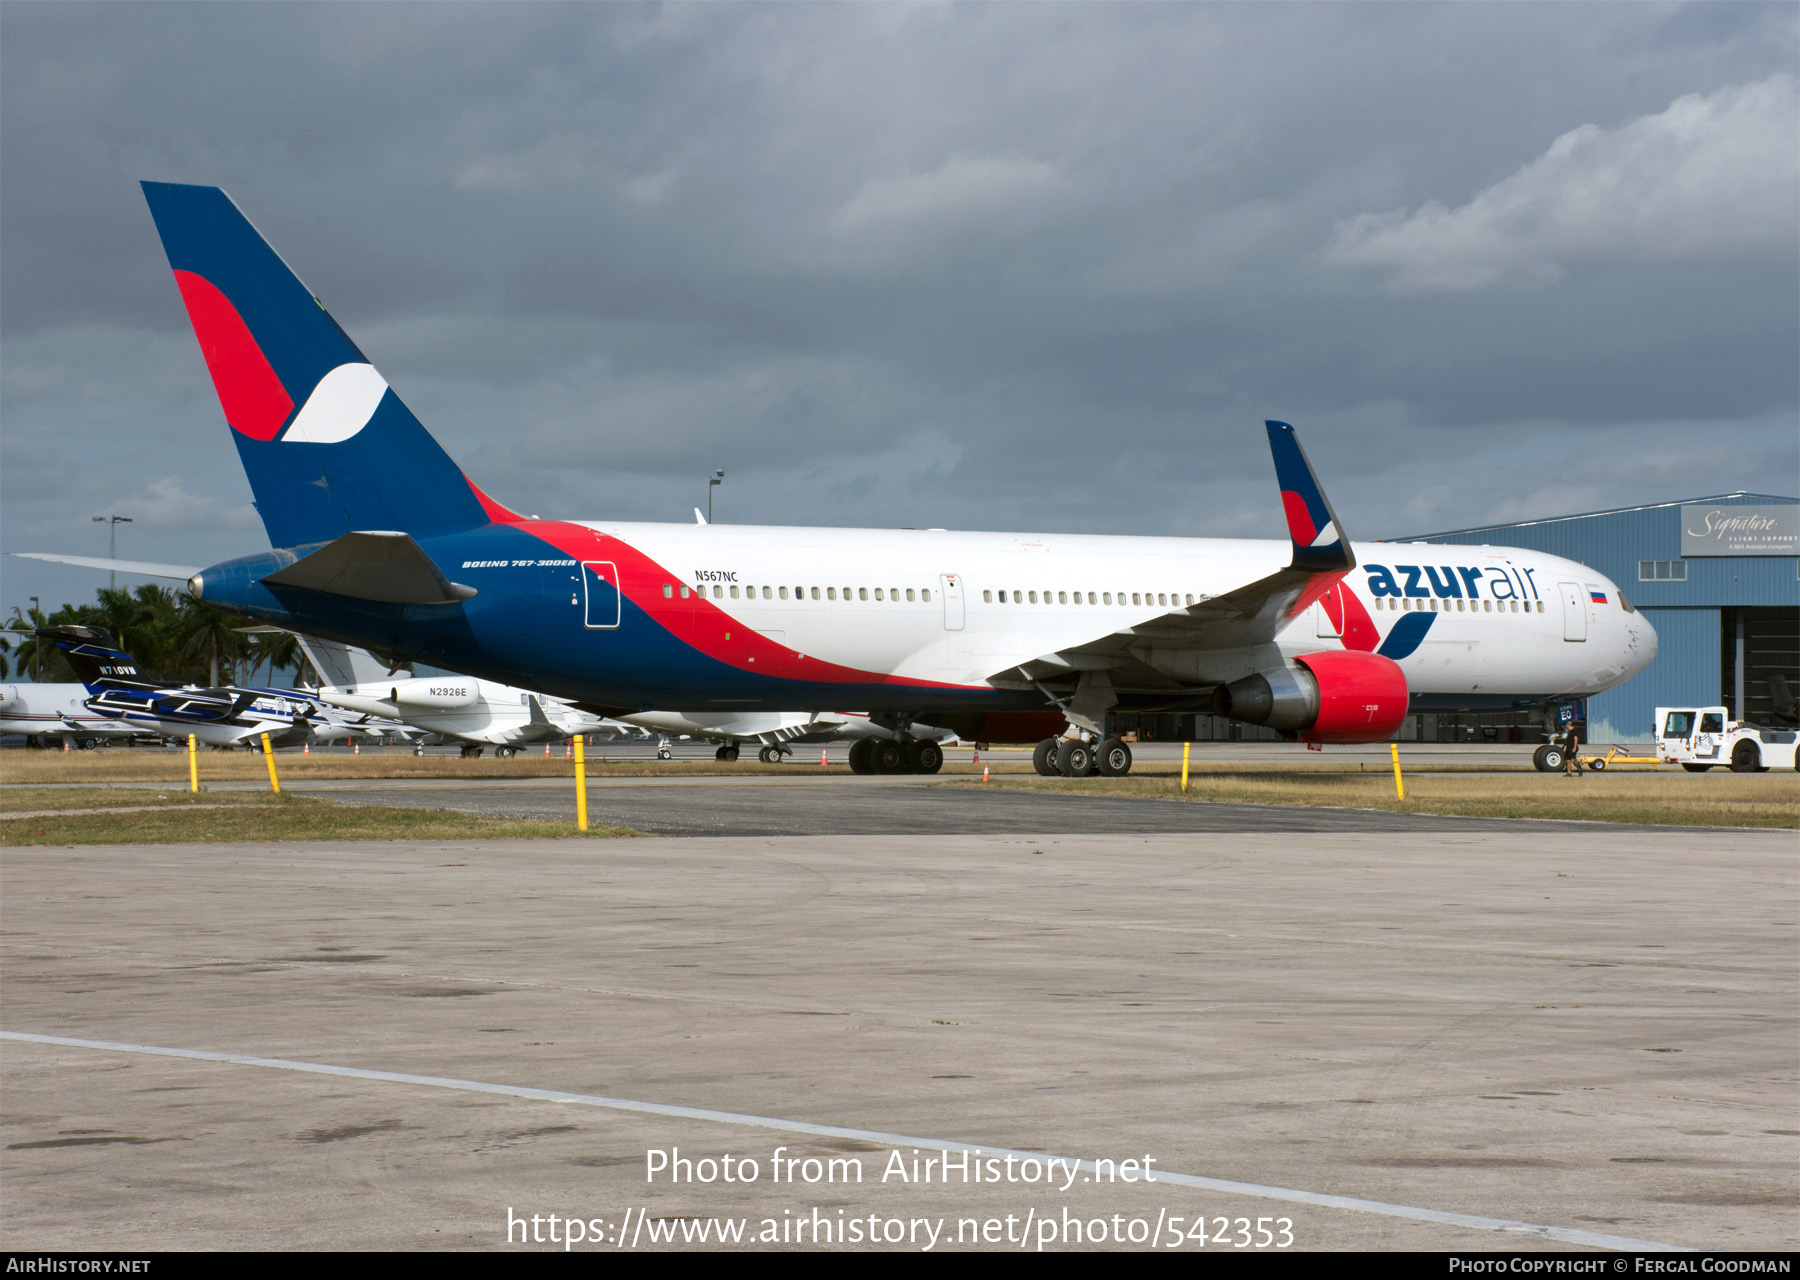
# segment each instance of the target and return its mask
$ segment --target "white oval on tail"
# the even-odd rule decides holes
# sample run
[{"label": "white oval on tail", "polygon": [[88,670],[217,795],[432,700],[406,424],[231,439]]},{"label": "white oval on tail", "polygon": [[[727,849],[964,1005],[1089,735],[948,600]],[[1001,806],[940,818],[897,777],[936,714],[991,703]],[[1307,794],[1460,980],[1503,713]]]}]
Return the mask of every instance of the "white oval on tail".
[{"label": "white oval on tail", "polygon": [[370,421],[389,386],[370,363],[352,362],[335,367],[320,380],[281,439],[285,442],[338,443],[353,437]]}]

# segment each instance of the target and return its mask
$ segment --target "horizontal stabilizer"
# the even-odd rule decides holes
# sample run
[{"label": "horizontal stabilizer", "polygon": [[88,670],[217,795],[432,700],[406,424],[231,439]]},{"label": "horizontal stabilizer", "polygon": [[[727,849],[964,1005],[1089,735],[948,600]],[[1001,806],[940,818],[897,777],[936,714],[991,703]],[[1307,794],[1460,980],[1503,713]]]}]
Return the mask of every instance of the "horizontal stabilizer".
[{"label": "horizontal stabilizer", "polygon": [[200,572],[200,568],[167,564],[49,553],[9,553],[15,556],[135,575],[185,580]]},{"label": "horizontal stabilizer", "polygon": [[261,579],[266,585],[304,588],[358,599],[400,604],[435,604],[460,602],[476,596],[476,589],[449,581],[409,534],[393,531],[365,531],[346,533],[311,554]]}]

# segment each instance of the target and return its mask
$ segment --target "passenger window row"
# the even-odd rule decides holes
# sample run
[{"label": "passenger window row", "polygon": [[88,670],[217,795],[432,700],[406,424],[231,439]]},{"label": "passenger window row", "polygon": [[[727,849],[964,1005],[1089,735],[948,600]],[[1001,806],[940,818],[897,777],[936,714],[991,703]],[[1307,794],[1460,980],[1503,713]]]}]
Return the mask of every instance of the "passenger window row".
[{"label": "passenger window row", "polygon": [[[869,601],[872,597],[876,601],[929,603],[933,597],[929,588],[808,587],[715,585],[710,587],[712,599],[813,600]],[[679,589],[680,598],[687,599],[696,594],[703,599],[707,597],[707,586],[689,587],[683,584]],[[677,589],[674,584],[665,583],[661,591],[665,599],[674,598]]]},{"label": "passenger window row", "polygon": [[[1452,600],[1376,597],[1372,603],[1377,610],[1401,611],[1464,612],[1521,612],[1521,602],[1517,600]],[[1544,601],[1522,601],[1526,613],[1544,613]]]},{"label": "passenger window row", "polygon": [[1196,603],[1194,594],[1138,592],[1104,592],[1013,590],[990,590],[983,590],[984,603],[1101,605],[1110,606],[1118,605],[1180,607]]}]

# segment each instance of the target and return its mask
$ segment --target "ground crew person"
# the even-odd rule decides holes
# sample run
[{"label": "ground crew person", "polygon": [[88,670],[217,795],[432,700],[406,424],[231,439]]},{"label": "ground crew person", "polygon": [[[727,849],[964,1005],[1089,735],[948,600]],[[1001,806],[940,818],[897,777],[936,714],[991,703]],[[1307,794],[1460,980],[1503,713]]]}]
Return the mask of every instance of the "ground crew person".
[{"label": "ground crew person", "polygon": [[1565,776],[1582,777],[1582,769],[1579,757],[1579,739],[1575,723],[1571,721],[1560,744],[1564,754],[1565,766]]}]

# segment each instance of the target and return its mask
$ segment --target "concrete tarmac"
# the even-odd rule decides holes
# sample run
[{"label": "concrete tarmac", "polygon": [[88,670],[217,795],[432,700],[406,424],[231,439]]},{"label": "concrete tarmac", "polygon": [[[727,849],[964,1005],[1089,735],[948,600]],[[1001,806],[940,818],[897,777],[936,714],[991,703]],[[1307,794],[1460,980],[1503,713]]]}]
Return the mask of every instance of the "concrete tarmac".
[{"label": "concrete tarmac", "polygon": [[[138,1050],[0,1040],[5,1102],[0,1228],[9,1249],[506,1247],[509,1221],[572,1217],[633,1247],[738,1219],[793,1243],[794,1221],[862,1222],[935,1247],[1035,1248],[1047,1220],[1127,1233],[1205,1223],[1211,1251],[1285,1236],[1302,1249],[1566,1249],[1633,1241],[1714,1249],[1789,1249],[1799,1243],[1795,842],[1791,833],[1589,829],[1547,839],[1538,826],[1499,831],[845,837],[24,848],[3,850],[4,1030],[439,1078],[437,1084],[173,1058]],[[896,1181],[890,1161],[930,1157],[882,1134],[1119,1160],[1246,1185]],[[755,1182],[646,1181],[647,1151],[758,1160]],[[772,1181],[772,1154],[791,1157],[860,1162],[861,1183]],[[481,1084],[732,1113],[702,1117],[482,1092]]]},{"label": "concrete tarmac", "polygon": [[[1009,834],[1024,830],[1072,834],[1378,831],[1400,833],[1471,831],[1535,833],[1522,838],[1585,830],[1585,824],[1451,817],[1329,807],[1207,803],[982,786],[976,782],[942,783],[910,778],[852,778],[839,775],[813,780],[777,777],[591,780],[589,790],[589,821],[670,836],[755,836]],[[575,795],[571,780],[548,779],[523,781],[339,780],[293,784],[292,791],[323,795],[339,803],[429,808],[507,817],[575,820]]]}]

